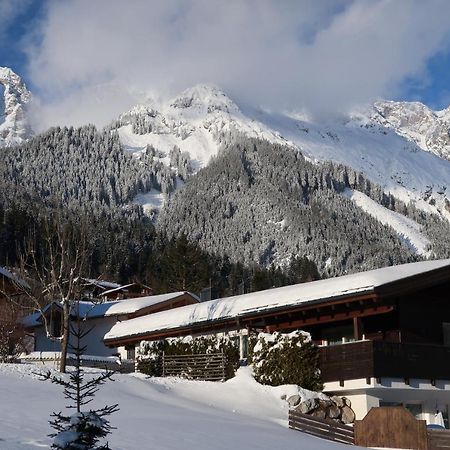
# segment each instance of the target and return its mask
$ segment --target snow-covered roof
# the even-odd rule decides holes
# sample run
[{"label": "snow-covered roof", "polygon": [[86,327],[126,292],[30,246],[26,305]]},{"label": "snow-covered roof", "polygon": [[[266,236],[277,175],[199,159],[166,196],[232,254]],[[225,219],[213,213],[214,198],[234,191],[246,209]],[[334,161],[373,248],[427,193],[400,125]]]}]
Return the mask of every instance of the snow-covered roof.
[{"label": "snow-covered roof", "polygon": [[438,269],[448,267],[450,280],[450,259],[445,260],[427,261],[394,266],[348,275],[251,293],[206,302],[182,307],[117,323],[112,328],[105,336],[106,341],[110,340],[142,335],[158,331],[182,328],[197,324],[208,322],[248,316],[260,312],[308,303],[320,303],[352,294],[362,294],[373,293],[375,289],[384,285]]},{"label": "snow-covered roof", "polygon": [[116,283],[102,280],[98,279],[84,279],[85,283],[89,285],[93,285],[99,287],[103,289],[113,289],[121,287],[121,285]]},{"label": "snow-covered roof", "polygon": [[[198,302],[201,301],[194,294],[183,291],[179,292],[175,292],[158,295],[128,299],[107,301],[96,303],[85,301],[80,301],[72,306],[71,314],[76,317],[79,310],[79,316],[84,319],[89,319],[101,317],[108,317],[135,313],[145,308],[174,299],[184,294],[189,295]],[[41,326],[41,312],[36,312],[23,318],[22,323],[27,327]],[[61,307],[60,304],[55,302],[46,306],[43,311],[44,313],[52,306]]]},{"label": "snow-covered roof", "polygon": [[[138,285],[137,283],[129,283],[131,284],[121,285],[115,288],[111,289],[105,291],[100,294],[102,296],[106,296],[115,292],[119,292],[123,290],[125,291],[129,288],[133,286]],[[145,288],[150,289],[148,286],[143,285],[139,284],[139,286],[141,286]]]},{"label": "snow-covered roof", "polygon": [[29,289],[30,287],[26,282],[15,275],[7,269],[4,267],[0,267],[0,275],[1,275],[9,279],[14,283],[24,288]]},{"label": "snow-covered roof", "polygon": [[198,302],[200,301],[198,297],[193,294],[184,291],[176,292],[163,294],[144,297],[140,297],[132,299],[127,299],[115,302],[108,302],[113,304],[108,309],[105,314],[107,316],[116,315],[131,314],[148,307],[174,299],[180,296],[185,294],[189,295]]}]

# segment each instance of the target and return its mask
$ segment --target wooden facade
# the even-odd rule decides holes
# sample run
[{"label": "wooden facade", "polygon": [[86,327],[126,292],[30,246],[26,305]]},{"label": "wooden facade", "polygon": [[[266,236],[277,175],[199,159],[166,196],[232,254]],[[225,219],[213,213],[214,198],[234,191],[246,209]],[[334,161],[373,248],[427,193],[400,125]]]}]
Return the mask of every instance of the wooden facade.
[{"label": "wooden facade", "polygon": [[26,283],[22,281],[7,270],[0,267],[0,322],[8,322],[15,321],[23,312],[25,305],[22,297],[24,292],[27,287]]},{"label": "wooden facade", "polygon": [[340,381],[354,379],[364,379],[389,377],[403,379],[408,385],[408,380],[413,378],[426,379],[433,384],[438,380],[450,380],[450,346],[423,344],[391,342],[378,340],[374,341],[368,340],[340,345],[324,346],[320,348],[320,363],[322,379],[325,382]]}]

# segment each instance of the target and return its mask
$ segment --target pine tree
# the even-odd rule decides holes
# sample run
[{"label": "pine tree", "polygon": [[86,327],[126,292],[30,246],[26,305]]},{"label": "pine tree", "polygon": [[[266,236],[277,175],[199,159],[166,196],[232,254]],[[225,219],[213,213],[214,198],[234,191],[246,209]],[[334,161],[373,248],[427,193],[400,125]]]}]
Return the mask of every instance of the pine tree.
[{"label": "pine tree", "polygon": [[64,388],[64,396],[71,402],[66,408],[75,409],[75,413],[71,415],[65,415],[61,412],[51,414],[52,419],[48,422],[57,432],[49,435],[54,438],[52,448],[56,450],[110,450],[108,443],[102,444],[98,442],[109,434],[112,428],[106,417],[119,410],[118,404],[111,405],[98,409],[91,409],[83,412],[82,407],[90,403],[101,385],[112,378],[114,372],[109,370],[91,378],[86,378],[82,365],[82,357],[86,349],[86,345],[82,345],[82,341],[92,329],[85,329],[78,318],[77,325],[71,327],[71,332],[75,339],[75,345],[69,345],[75,357],[75,369],[69,372],[69,380],[53,375],[49,371],[42,376],[42,380],[48,380]]}]

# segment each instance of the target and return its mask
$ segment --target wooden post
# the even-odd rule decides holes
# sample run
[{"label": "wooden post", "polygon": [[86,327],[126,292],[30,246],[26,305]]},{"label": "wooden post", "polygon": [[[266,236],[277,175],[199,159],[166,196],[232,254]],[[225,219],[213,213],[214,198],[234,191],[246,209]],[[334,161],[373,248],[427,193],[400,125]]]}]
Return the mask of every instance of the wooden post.
[{"label": "wooden post", "polygon": [[361,340],[362,332],[361,328],[362,328],[361,318],[359,317],[353,317],[353,328],[354,338],[356,341]]}]

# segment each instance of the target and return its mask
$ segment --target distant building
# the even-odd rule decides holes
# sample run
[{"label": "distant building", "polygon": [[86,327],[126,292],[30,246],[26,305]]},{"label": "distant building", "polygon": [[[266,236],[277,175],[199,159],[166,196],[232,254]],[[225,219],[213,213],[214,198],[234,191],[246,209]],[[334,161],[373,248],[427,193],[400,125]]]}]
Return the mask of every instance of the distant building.
[{"label": "distant building", "polygon": [[22,309],[20,306],[23,301],[23,295],[26,290],[29,289],[29,285],[23,280],[4,267],[0,267],[0,322],[15,320],[16,317],[22,313]]},{"label": "distant building", "polygon": [[[129,319],[147,315],[166,310],[200,302],[198,297],[188,292],[174,292],[166,294],[122,300],[107,301],[96,303],[89,301],[81,301],[73,304],[71,315],[71,320],[74,325],[78,319],[88,328],[93,328],[82,344],[87,346],[85,354],[93,356],[111,356],[119,353],[117,348],[104,346],[103,336],[118,322],[125,321]],[[34,334],[34,352],[60,352],[60,343],[57,338],[62,336],[62,305],[56,301],[44,307],[43,314],[37,312],[24,318],[23,322],[27,330]],[[121,357],[125,359],[134,358],[134,346],[121,349]]]},{"label": "distant building", "polygon": [[93,299],[112,300],[143,297],[153,295],[153,289],[143,284],[135,282],[124,285],[98,279],[83,279],[83,285],[82,297],[86,300]]}]

